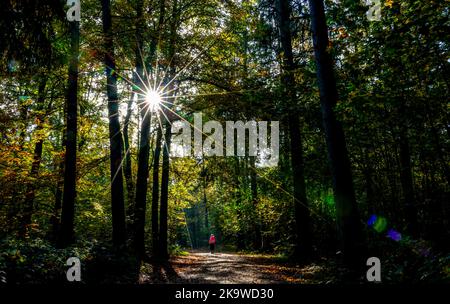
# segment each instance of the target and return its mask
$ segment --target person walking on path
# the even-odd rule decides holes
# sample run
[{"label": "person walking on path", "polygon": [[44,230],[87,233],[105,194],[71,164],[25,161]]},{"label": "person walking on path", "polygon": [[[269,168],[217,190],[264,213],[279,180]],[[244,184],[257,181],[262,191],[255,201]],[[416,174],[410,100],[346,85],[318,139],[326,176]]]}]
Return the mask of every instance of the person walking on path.
[{"label": "person walking on path", "polygon": [[213,254],[214,254],[215,247],[216,241],[214,234],[211,234],[211,235],[209,239],[210,253]]}]

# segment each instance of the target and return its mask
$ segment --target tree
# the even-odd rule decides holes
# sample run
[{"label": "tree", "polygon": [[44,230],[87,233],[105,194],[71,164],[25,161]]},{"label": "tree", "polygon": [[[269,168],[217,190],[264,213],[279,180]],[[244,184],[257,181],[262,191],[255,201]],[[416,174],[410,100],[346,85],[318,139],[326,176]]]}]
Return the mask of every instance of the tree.
[{"label": "tree", "polygon": [[287,98],[288,122],[290,142],[290,149],[294,195],[293,193],[296,225],[296,240],[295,255],[299,258],[307,258],[311,256],[312,248],[310,222],[310,213],[306,193],[302,141],[302,137],[300,129],[299,112],[296,103],[296,85],[294,77],[295,67],[293,57],[292,48],[290,18],[290,4],[288,0],[277,0],[278,19],[278,23],[280,34],[280,40],[282,49],[283,69],[282,82],[283,88]]},{"label": "tree", "polygon": [[[138,170],[136,186],[135,222],[136,235],[135,238],[137,252],[141,255],[144,253],[145,249],[144,243],[145,225],[145,216],[147,201],[147,194],[149,171],[150,139],[150,131],[152,112],[151,104],[144,102],[140,102],[140,111],[142,120],[140,141],[138,163]],[[153,69],[152,65],[153,59],[157,60],[157,48],[164,20],[165,8],[165,0],[160,0],[159,3],[160,7],[159,18],[157,29],[157,36],[153,38],[151,42],[150,53],[147,60],[145,62],[150,62],[149,66],[149,71],[151,74]],[[137,62],[136,63],[137,75],[140,80],[145,79],[145,76],[139,74],[145,64],[142,56],[142,43],[138,42],[138,53],[136,53]],[[142,16],[142,9],[138,9],[138,16]],[[138,40],[143,38],[140,34],[137,34]],[[146,89],[141,83],[141,91]]]},{"label": "tree", "polygon": [[[134,242],[136,253],[142,257],[145,252],[144,236],[147,189],[147,185],[149,165],[149,160],[150,142],[149,137],[151,118],[151,112],[150,105],[145,102],[145,97],[139,99],[139,111],[141,118],[141,129],[139,142],[138,163],[138,170],[136,180],[136,189],[134,211]],[[144,73],[143,42],[142,31],[144,25],[143,14],[143,1],[138,1],[136,8],[136,15],[137,19],[136,34],[135,65],[136,69],[134,77],[136,85],[136,91],[141,97],[145,92],[145,86],[142,82],[146,77]]]},{"label": "tree", "polygon": [[76,183],[77,135],[77,125],[78,105],[77,101],[78,87],[78,64],[80,31],[78,21],[73,21],[69,23],[71,43],[68,86],[66,103],[67,115],[65,142],[66,147],[64,171],[63,202],[61,212],[61,221],[60,234],[58,242],[60,246],[65,247],[74,241],[74,218],[76,190]]},{"label": "tree", "polygon": [[129,132],[129,126],[131,122],[132,109],[133,101],[133,97],[135,93],[133,93],[132,98],[128,101],[127,106],[127,113],[124,122],[123,135],[124,141],[124,150],[123,148],[124,154],[123,156],[124,160],[124,166],[123,173],[125,178],[127,191],[127,219],[130,217],[133,211],[134,201],[134,190],[132,168],[132,162],[130,141]]},{"label": "tree", "polygon": [[167,222],[168,218],[168,191],[169,181],[170,159],[171,128],[171,122],[166,121],[165,126],[165,133],[163,145],[163,154],[162,167],[161,186],[160,205],[159,228],[159,244],[158,257],[164,260],[168,259],[168,226]]},{"label": "tree", "polygon": [[111,195],[112,224],[113,236],[113,244],[117,247],[123,246],[126,240],[125,221],[124,200],[122,167],[122,134],[120,126],[118,109],[119,107],[119,101],[117,91],[117,77],[114,53],[114,49],[111,14],[111,7],[110,0],[102,0],[102,14],[105,54],[104,59],[107,77],[107,90],[108,104],[109,126],[110,152],[110,163]]},{"label": "tree", "polygon": [[[255,217],[253,225],[254,225],[254,243],[253,245],[255,249],[263,249],[264,245],[262,238],[261,231],[261,219],[258,210],[258,191],[257,176],[256,157],[250,155],[250,179],[251,195],[252,201],[255,211],[254,217]],[[205,202],[206,200],[206,193],[205,195]],[[204,191],[206,192],[206,188]]]},{"label": "tree", "polygon": [[[169,184],[170,162],[170,149],[172,133],[171,120],[172,115],[170,107],[162,109],[165,119],[165,131],[163,147],[162,173],[161,180],[160,212],[159,221],[159,248],[158,253],[160,258],[164,260],[168,258],[169,254],[168,253],[168,204]],[[176,62],[175,58],[176,50],[176,41],[179,18],[178,4],[178,0],[173,1],[170,29],[170,34],[168,52],[168,57],[170,62],[168,74],[167,86],[167,90],[176,96],[175,87],[175,83],[173,77],[175,77],[175,66]],[[175,98],[170,98],[171,105],[175,102]]]},{"label": "tree", "polygon": [[350,265],[360,263],[361,253],[362,231],[360,225],[353,185],[352,174],[343,129],[341,123],[337,120],[334,110],[338,100],[338,94],[333,69],[332,59],[330,54],[327,28],[323,0],[309,0],[311,19],[312,36],[314,47],[318,83],[320,95],[323,122],[328,150],[329,163],[332,175],[335,200],[337,221],[345,262]]},{"label": "tree", "polygon": [[162,130],[158,124],[157,129],[157,135],[155,145],[154,155],[153,160],[153,172],[152,177],[153,181],[152,186],[152,201],[151,208],[152,216],[151,214],[152,228],[152,254],[154,257],[158,257],[159,245],[159,217],[158,213],[159,209],[159,193],[160,189],[159,184],[159,178],[160,158],[161,150]]}]

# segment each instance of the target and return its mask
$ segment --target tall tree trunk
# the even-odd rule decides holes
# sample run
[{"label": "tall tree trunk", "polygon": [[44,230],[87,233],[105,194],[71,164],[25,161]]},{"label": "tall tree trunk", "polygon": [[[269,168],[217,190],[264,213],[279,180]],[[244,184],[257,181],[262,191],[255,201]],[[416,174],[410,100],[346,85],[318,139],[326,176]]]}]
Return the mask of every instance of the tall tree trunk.
[{"label": "tall tree trunk", "polygon": [[134,201],[132,168],[131,149],[129,135],[129,125],[131,120],[133,99],[135,92],[132,97],[128,102],[127,107],[127,113],[124,122],[123,134],[124,142],[124,168],[123,173],[125,178],[127,191],[127,217],[130,221],[133,209]]},{"label": "tall tree trunk", "polygon": [[[168,228],[167,224],[168,218],[168,191],[170,167],[170,149],[172,133],[171,119],[172,115],[170,109],[162,109],[165,113],[166,120],[165,121],[165,132],[163,150],[163,159],[162,166],[161,187],[160,209],[159,226],[159,257],[164,260],[168,258]],[[173,3],[170,28],[170,36],[168,54],[168,58],[170,63],[169,72],[170,85],[168,85],[167,89],[173,97],[176,93],[174,90],[175,84],[173,78],[175,75],[175,67],[176,61],[174,57],[176,53],[176,42],[178,22],[179,15],[178,8],[178,1],[176,0]],[[167,101],[173,105],[175,101],[175,98],[171,98]]]},{"label": "tall tree trunk", "polygon": [[[147,194],[149,170],[150,140],[151,112],[150,104],[141,103],[140,110],[142,118],[138,164],[138,171],[136,187],[135,220],[135,245],[138,254],[143,255],[145,250],[144,238],[145,222],[145,217],[147,201]],[[159,40],[160,33],[164,20],[165,4],[164,0],[159,0],[160,9],[160,13],[158,25],[158,31],[159,35],[157,38],[153,38],[150,47],[150,53],[146,61],[147,63],[144,63],[142,56],[142,35],[137,32],[138,42],[138,49],[136,55],[136,63],[137,75],[140,80],[143,80],[147,75],[142,75],[142,71],[144,64],[146,64],[151,72],[153,59],[156,59],[157,47]],[[142,9],[138,8],[137,12],[138,18],[142,18]],[[143,91],[145,87],[141,82],[140,87]],[[139,25],[144,24],[143,20],[139,20]],[[152,224],[152,228],[158,223],[156,218],[156,224]],[[152,202],[152,212],[153,208],[153,199]],[[152,221],[154,219],[152,213]],[[153,230],[152,232],[152,240],[153,238]]]},{"label": "tall tree trunk", "polygon": [[66,124],[65,145],[66,149],[65,153],[64,166],[63,198],[61,212],[61,223],[58,240],[58,246],[65,247],[74,241],[74,213],[76,193],[76,170],[77,136],[77,115],[78,107],[77,103],[78,81],[78,65],[79,43],[79,22],[75,21],[70,23],[71,45],[71,55],[69,66],[69,75],[66,108],[67,115],[66,116],[67,123]]},{"label": "tall tree trunk", "polygon": [[405,210],[405,218],[407,222],[407,227],[408,231],[411,235],[416,237],[418,233],[418,227],[417,212],[416,208],[412,173],[411,162],[410,149],[407,137],[406,136],[406,130],[400,130],[399,143],[400,175],[400,179],[402,187],[403,195],[403,199]]},{"label": "tall tree trunk", "polygon": [[[233,187],[234,193],[233,198],[235,201],[236,207],[236,214],[238,226],[236,234],[236,250],[240,251],[245,249],[247,240],[245,239],[246,235],[243,213],[243,199],[241,189],[244,189],[240,175],[242,173],[241,162],[239,157],[235,156],[233,159],[234,170]],[[235,139],[235,148],[236,150],[237,141]],[[234,138],[236,139],[236,133]]]},{"label": "tall tree trunk", "polygon": [[355,266],[361,262],[362,232],[362,228],[360,225],[359,218],[354,190],[350,163],[346,146],[345,137],[341,123],[337,120],[334,112],[334,108],[337,103],[338,97],[336,82],[333,72],[332,58],[328,50],[329,42],[323,0],[309,0],[312,30],[318,81],[321,103],[322,115],[326,138],[329,162],[332,175],[338,227],[344,255],[344,261],[350,266]]},{"label": "tall tree trunk", "polygon": [[[144,242],[145,234],[145,218],[146,208],[147,186],[149,163],[149,158],[150,144],[149,137],[151,118],[151,114],[148,107],[145,103],[144,96],[138,99],[140,118],[141,116],[138,159],[138,170],[136,180],[136,187],[134,211],[133,217],[134,217],[133,225],[134,233],[134,246],[137,254],[141,257],[145,255],[145,246]],[[145,87],[143,83],[144,79],[143,44],[143,40],[142,33],[144,24],[143,19],[143,1],[138,1],[136,9],[137,16],[136,35],[137,43],[135,53],[135,63],[136,69],[133,82],[137,85],[135,89],[135,94],[142,96]]]},{"label": "tall tree trunk", "polygon": [[256,160],[256,156],[250,156],[250,168],[251,166],[250,175],[250,184],[252,200],[252,203],[254,207],[254,248],[258,250],[263,248],[263,242],[261,232],[261,219],[258,210],[258,194],[257,181]]},{"label": "tall tree trunk", "polygon": [[58,178],[55,191],[55,198],[53,212],[50,220],[52,225],[51,237],[52,241],[56,242],[59,234],[61,221],[60,217],[62,205],[62,197],[63,193],[62,189],[63,185],[64,165],[64,162],[58,158],[56,167],[58,171]]},{"label": "tall tree trunk", "polygon": [[[32,221],[32,215],[34,210],[35,188],[36,188],[35,181],[37,178],[39,173],[39,169],[42,157],[43,145],[44,140],[43,136],[39,134],[43,127],[43,120],[44,118],[42,114],[39,114],[37,118],[38,121],[35,134],[39,137],[35,145],[33,160],[30,173],[30,176],[32,179],[27,185],[25,196],[23,215],[21,223],[21,236],[25,237],[28,231],[29,226]],[[45,95],[45,89],[47,82],[46,76],[42,76],[44,77],[41,81],[39,85],[38,91],[37,110],[42,111],[44,107]]]},{"label": "tall tree trunk", "polygon": [[152,213],[151,217],[152,221],[152,254],[154,257],[158,257],[159,245],[159,217],[158,213],[159,209],[158,207],[159,199],[159,190],[160,192],[159,183],[159,176],[160,160],[161,146],[162,134],[162,130],[158,124],[156,144],[154,153],[153,164],[153,173],[152,198],[152,202],[151,209]]},{"label": "tall tree trunk", "polygon": [[307,258],[311,256],[312,252],[312,243],[310,223],[310,215],[309,206],[306,195],[302,145],[302,137],[300,129],[299,112],[296,102],[295,81],[293,73],[295,69],[292,50],[290,19],[291,8],[288,0],[277,0],[277,7],[279,15],[279,25],[283,62],[283,71],[282,82],[287,96],[289,113],[288,116],[288,122],[290,141],[291,162],[293,175],[294,201],[294,205],[296,225],[296,233],[295,256],[298,258]]},{"label": "tall tree trunk", "polygon": [[172,132],[171,129],[171,122],[166,120],[165,127],[165,133],[163,147],[162,177],[161,178],[161,193],[160,210],[159,243],[159,258],[164,260],[168,258],[168,226],[167,222],[168,220],[168,194],[170,162],[170,148]]},{"label": "tall tree trunk", "polygon": [[204,212],[204,225],[206,232],[207,230],[207,236],[209,233],[209,218],[208,205],[206,191],[206,182],[204,182],[203,187],[203,194]]},{"label": "tall tree trunk", "polygon": [[[170,164],[170,149],[172,133],[172,128],[171,123],[172,123],[169,119],[165,119],[165,131],[163,147],[163,157],[162,164],[161,185],[160,206],[159,221],[159,242],[158,257],[163,260],[167,260],[169,256],[168,249],[168,188],[169,184]],[[166,118],[171,116],[169,112],[164,110],[166,113]],[[172,84],[167,90],[173,90]],[[170,75],[174,76],[173,70]],[[173,99],[170,100],[173,102]]]},{"label": "tall tree trunk", "polygon": [[134,224],[135,232],[135,248],[138,255],[143,256],[145,252],[144,236],[145,234],[145,222],[147,190],[148,186],[149,166],[150,141],[149,136],[150,131],[151,115],[149,105],[143,104],[140,108],[142,119],[139,153],[138,158],[138,167],[136,187],[136,191],[135,212],[134,216],[135,220]]},{"label": "tall tree trunk", "polygon": [[[61,218],[62,200],[63,196],[64,174],[64,161],[60,154],[55,157],[54,166],[57,171],[57,179],[55,191],[55,198],[53,212],[51,216],[50,221],[52,226],[51,230],[50,235],[51,240],[57,245],[59,235],[60,235]],[[66,132],[65,127],[61,133],[61,148],[61,152],[66,143]],[[67,116],[67,110],[65,106],[63,109],[63,119],[66,120]]]},{"label": "tall tree trunk", "polygon": [[113,243],[116,248],[123,246],[126,240],[125,221],[123,181],[122,168],[121,170],[122,160],[122,134],[120,126],[118,109],[119,103],[117,93],[117,78],[114,54],[114,49],[112,28],[111,9],[110,0],[102,0],[102,15],[104,39],[105,51],[105,63],[107,75],[107,90],[108,104],[109,126],[110,150],[110,167],[111,187],[112,231]]},{"label": "tall tree trunk", "polygon": [[65,142],[66,150],[65,155],[63,197],[63,201],[61,215],[61,225],[60,234],[58,242],[59,246],[65,247],[74,241],[74,218],[76,190],[76,168],[77,146],[77,111],[78,107],[77,103],[78,83],[78,67],[79,45],[79,22],[74,21],[70,23],[71,46],[71,50],[69,68],[69,75],[67,97],[66,105],[67,117]]},{"label": "tall tree trunk", "polygon": [[205,160],[203,158],[202,165],[202,185],[203,195],[204,215],[204,226],[206,233],[206,237],[209,237],[209,216],[208,211],[207,192],[206,194],[207,186],[207,172],[204,165]]},{"label": "tall tree trunk", "polygon": [[[162,131],[161,127],[159,123],[157,126],[157,134],[154,153],[153,162],[152,185],[152,193],[151,214],[152,244],[152,256],[159,259],[160,253],[160,243],[159,216],[160,182],[159,178],[161,149],[162,134],[163,130]],[[159,11],[158,35],[158,39],[153,39],[150,47],[150,51],[156,61],[158,59],[156,55],[157,51],[156,49],[160,40],[162,33],[163,27],[165,20],[165,0],[160,0],[159,3],[160,13]],[[156,75],[159,71],[155,71]]]}]

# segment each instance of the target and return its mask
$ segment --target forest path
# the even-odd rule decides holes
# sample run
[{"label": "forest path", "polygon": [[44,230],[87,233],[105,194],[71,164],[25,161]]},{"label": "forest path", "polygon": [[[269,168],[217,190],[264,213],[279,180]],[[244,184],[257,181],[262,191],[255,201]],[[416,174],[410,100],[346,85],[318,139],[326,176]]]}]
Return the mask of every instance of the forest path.
[{"label": "forest path", "polygon": [[205,283],[228,284],[253,284],[288,283],[325,283],[330,282],[330,275],[324,265],[312,264],[305,266],[296,265],[291,263],[282,262],[274,256],[266,255],[253,255],[233,253],[226,253],[218,252],[214,254],[207,252],[191,252],[186,256],[181,256],[173,257],[169,262],[164,264],[149,263],[142,265],[139,283]]}]

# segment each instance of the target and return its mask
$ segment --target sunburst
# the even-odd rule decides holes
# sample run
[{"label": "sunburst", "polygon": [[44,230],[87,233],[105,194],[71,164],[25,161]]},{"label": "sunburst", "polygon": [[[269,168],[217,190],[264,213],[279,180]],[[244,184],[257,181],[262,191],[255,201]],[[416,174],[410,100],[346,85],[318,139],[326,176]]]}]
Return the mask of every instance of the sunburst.
[{"label": "sunburst", "polygon": [[[212,43],[198,54],[175,74],[170,75],[169,71],[165,70],[160,74],[161,70],[158,64],[158,60],[155,61],[155,65],[152,69],[151,73],[148,73],[143,62],[144,71],[144,75],[134,72],[139,80],[134,82],[123,75],[118,76],[132,86],[137,96],[137,102],[138,108],[144,118],[148,115],[155,114],[159,128],[163,129],[163,118],[170,124],[172,123],[168,116],[187,122],[192,127],[200,132],[208,138],[209,135],[198,129],[191,123],[174,111],[173,107],[177,98],[181,97],[188,98],[203,96],[226,95],[240,93],[244,93],[244,90],[228,92],[218,92],[202,94],[194,94],[176,95],[179,89],[175,83],[178,77],[183,73],[207,50],[212,46]],[[293,194],[289,191],[283,188],[281,184],[267,177],[267,174],[262,174],[255,168],[251,168],[264,179],[268,181],[281,191],[294,198]],[[162,137],[164,143],[167,142],[163,131]],[[124,158],[118,170],[121,170]],[[126,154],[130,153],[130,149],[124,153]],[[166,149],[170,148],[164,144]],[[302,201],[298,203],[303,205]]]},{"label": "sunburst", "polygon": [[149,107],[150,111],[154,112],[160,109],[160,107],[163,101],[162,100],[162,94],[155,90],[151,89],[147,91],[145,95],[145,102],[148,107]]}]

